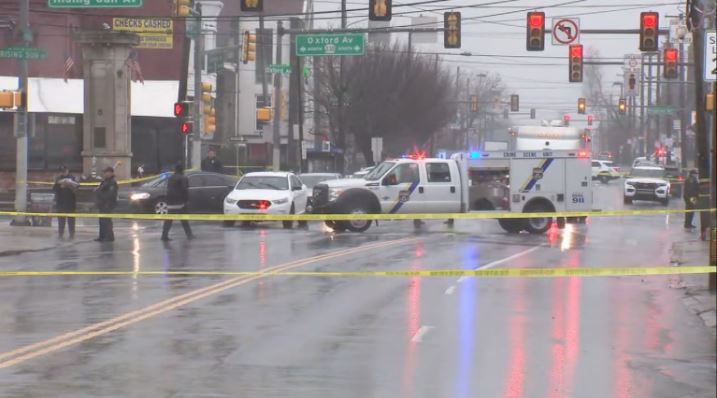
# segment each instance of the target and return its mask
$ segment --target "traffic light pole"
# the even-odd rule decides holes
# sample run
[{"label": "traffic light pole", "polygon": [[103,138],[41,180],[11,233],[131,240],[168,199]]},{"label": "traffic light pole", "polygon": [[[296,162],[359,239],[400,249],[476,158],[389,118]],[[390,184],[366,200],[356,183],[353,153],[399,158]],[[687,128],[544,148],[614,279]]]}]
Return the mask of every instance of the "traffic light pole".
[{"label": "traffic light pole", "polygon": [[202,100],[201,96],[202,90],[202,68],[204,52],[204,39],[202,31],[201,4],[197,2],[196,7],[197,35],[195,39],[194,56],[194,87],[193,110],[193,122],[191,160],[191,167],[198,169],[201,167],[201,142],[202,120]]},{"label": "traffic light pole", "polygon": [[[27,186],[28,164],[28,145],[27,122],[27,100],[24,105],[18,108],[14,115],[14,130],[16,138],[16,170],[15,193],[15,210],[19,212],[23,212],[27,211]],[[29,0],[19,0],[19,26],[21,34],[21,42],[23,46],[28,47],[31,45],[31,31],[29,25]],[[19,59],[17,63],[19,71],[19,80],[18,91],[27,93],[28,89],[28,64],[27,59]],[[20,226],[30,224],[25,216],[17,216],[12,220],[11,225],[16,225]]]},{"label": "traffic light pole", "polygon": [[[282,85],[282,75],[279,73],[274,73],[274,94],[272,99],[273,117],[273,141],[272,164],[272,168],[275,172],[281,170],[280,157],[281,153],[280,118],[280,100]],[[281,63],[282,61],[282,42],[283,30],[282,21],[278,21],[277,24],[276,62]]]}]

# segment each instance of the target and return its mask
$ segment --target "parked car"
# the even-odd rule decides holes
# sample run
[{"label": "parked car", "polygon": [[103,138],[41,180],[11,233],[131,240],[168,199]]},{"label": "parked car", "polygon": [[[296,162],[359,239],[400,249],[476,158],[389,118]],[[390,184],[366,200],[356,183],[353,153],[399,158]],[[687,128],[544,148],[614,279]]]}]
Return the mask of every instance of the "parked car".
[{"label": "parked car", "polygon": [[[245,174],[228,195],[224,201],[224,214],[301,214],[305,212],[308,195],[308,189],[294,173],[288,172],[256,172]],[[293,225],[292,221],[283,221],[283,226],[290,229]],[[225,226],[232,226],[234,221],[224,221]]]},{"label": "parked car", "polygon": [[[237,178],[231,176],[210,172],[190,171],[186,173],[189,183],[189,194],[188,211],[192,213],[222,213],[222,204],[225,197],[234,187]],[[166,199],[167,182],[171,173],[164,173],[156,178],[148,181],[137,187],[133,187],[128,191],[121,191],[119,195],[120,206],[125,205],[133,212],[153,212],[157,214],[168,214],[168,205]]]},{"label": "parked car", "polygon": [[611,180],[618,179],[622,176],[617,169],[612,166],[612,162],[601,160],[592,160],[592,180],[599,180],[602,184],[607,184]]},{"label": "parked car", "polygon": [[657,201],[666,206],[669,204],[670,194],[670,183],[666,177],[665,168],[650,166],[640,166],[633,169],[630,175],[624,182],[624,204],[630,204],[635,200]]}]

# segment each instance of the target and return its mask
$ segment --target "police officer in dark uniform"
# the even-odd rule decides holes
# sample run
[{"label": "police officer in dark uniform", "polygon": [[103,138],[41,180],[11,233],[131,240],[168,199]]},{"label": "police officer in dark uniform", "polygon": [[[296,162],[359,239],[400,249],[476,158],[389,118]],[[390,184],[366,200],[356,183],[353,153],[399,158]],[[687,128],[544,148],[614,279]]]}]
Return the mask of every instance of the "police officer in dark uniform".
[{"label": "police officer in dark uniform", "polygon": [[[175,173],[168,179],[167,186],[167,201],[170,214],[182,214],[187,212],[187,208],[189,196],[189,184],[188,179],[184,173],[184,166],[178,163],[175,167]],[[173,220],[164,220],[161,241],[170,241],[169,234]],[[194,239],[188,220],[181,220],[182,226],[188,239]]]},{"label": "police officer in dark uniform", "polygon": [[[112,213],[115,208],[117,203],[118,185],[115,179],[113,167],[107,167],[104,171],[104,178],[95,192],[96,198],[96,205],[100,213]],[[99,218],[99,237],[94,241],[103,242],[110,242],[114,241],[113,224],[111,218]]]},{"label": "police officer in dark uniform", "polygon": [[223,173],[223,165],[220,160],[216,158],[216,153],[214,149],[209,149],[207,153],[207,157],[201,161],[201,170],[210,172]]},{"label": "police officer in dark uniform", "polygon": [[[685,202],[685,206],[686,210],[692,210],[696,208],[698,201],[700,188],[699,185],[698,172],[696,169],[692,169],[684,183],[683,197]],[[697,228],[692,224],[695,212],[686,212],[685,214],[684,229],[692,229]]]},{"label": "police officer in dark uniform", "polygon": [[[62,213],[74,213],[76,210],[76,190],[79,185],[74,177],[70,172],[68,167],[63,166],[61,174],[55,179],[55,183],[53,187],[53,191],[55,195],[55,207],[57,212]],[[75,217],[58,217],[58,231],[60,239],[64,236],[65,226],[67,225],[70,239],[73,239],[75,234]]]}]

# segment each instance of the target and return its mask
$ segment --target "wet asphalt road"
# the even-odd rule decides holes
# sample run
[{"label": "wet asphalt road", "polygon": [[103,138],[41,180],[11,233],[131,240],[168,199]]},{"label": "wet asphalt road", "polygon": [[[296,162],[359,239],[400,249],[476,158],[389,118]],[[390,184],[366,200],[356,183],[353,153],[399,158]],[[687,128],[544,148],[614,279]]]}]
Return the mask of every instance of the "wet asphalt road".
[{"label": "wet asphalt road", "polygon": [[[715,343],[699,319],[683,308],[675,276],[641,277],[531,279],[426,278],[159,276],[50,276],[0,278],[0,397],[597,397],[715,397]],[[692,238],[681,229],[682,216],[603,217],[542,236],[504,234],[495,221],[458,221],[452,229],[435,220],[416,231],[410,222],[383,223],[363,234],[332,234],[315,223],[307,230],[284,230],[272,223],[248,230],[204,224],[194,226],[198,239],[187,243],[179,226],[174,227],[174,242],[161,244],[158,225],[144,222],[136,231],[124,232],[113,245],[83,242],[53,250],[0,257],[0,270],[84,270],[345,271],[512,267],[669,266],[671,242]],[[597,208],[621,209],[620,181],[596,188]],[[651,208],[659,205],[637,203],[634,207]]]}]

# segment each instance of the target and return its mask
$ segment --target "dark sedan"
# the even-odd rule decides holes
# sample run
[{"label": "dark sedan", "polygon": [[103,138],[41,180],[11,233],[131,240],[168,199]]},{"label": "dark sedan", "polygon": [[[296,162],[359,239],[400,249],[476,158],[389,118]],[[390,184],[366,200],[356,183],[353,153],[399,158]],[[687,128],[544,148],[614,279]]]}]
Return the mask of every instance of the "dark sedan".
[{"label": "dark sedan", "polygon": [[[216,173],[195,171],[186,173],[189,181],[189,196],[188,211],[192,213],[223,213],[223,201],[227,194],[232,191],[237,181],[235,177]],[[120,205],[126,205],[131,212],[153,212],[159,214],[165,214],[169,211],[166,199],[167,181],[171,173],[166,173],[126,192],[119,192]]]}]

